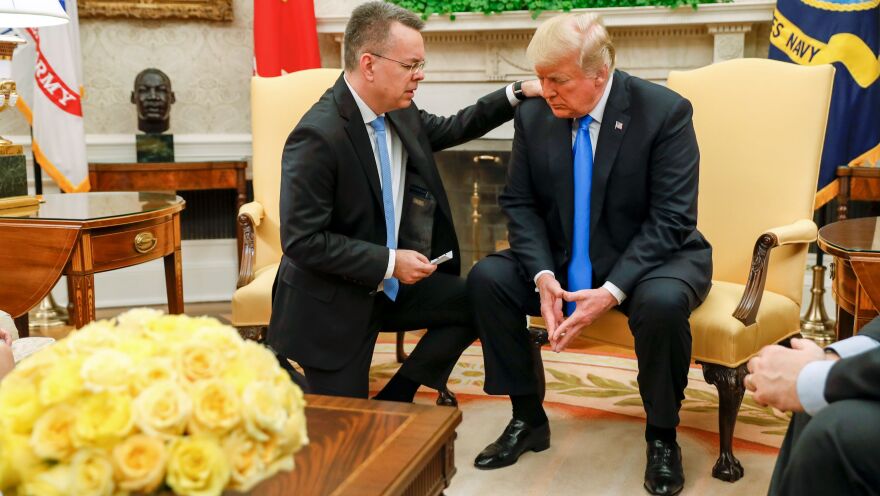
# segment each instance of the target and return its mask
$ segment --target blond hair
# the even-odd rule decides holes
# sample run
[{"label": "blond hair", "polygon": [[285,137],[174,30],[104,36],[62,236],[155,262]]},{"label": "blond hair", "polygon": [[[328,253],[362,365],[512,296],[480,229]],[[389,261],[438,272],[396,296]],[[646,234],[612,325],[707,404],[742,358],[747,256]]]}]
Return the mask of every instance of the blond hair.
[{"label": "blond hair", "polygon": [[605,64],[610,72],[614,69],[615,57],[615,50],[609,34],[598,15],[591,13],[563,14],[549,19],[539,26],[527,49],[527,55],[533,65],[553,65],[574,54],[579,62],[581,69],[586,73],[595,73]]}]

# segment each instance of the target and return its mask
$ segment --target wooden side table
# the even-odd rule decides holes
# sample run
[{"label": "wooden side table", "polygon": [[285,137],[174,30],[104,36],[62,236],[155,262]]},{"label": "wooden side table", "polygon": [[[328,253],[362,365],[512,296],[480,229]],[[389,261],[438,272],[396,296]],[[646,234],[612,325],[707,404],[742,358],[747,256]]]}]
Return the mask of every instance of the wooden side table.
[{"label": "wooden side table", "polygon": [[847,219],[849,203],[851,200],[874,201],[880,201],[880,167],[866,167],[858,166],[854,167],[846,166],[839,166],[836,170],[836,175],[840,182],[837,198],[838,202],[838,220],[843,220]]},{"label": "wooden side table", "polygon": [[258,485],[250,494],[258,496],[304,495],[365,496],[392,495],[433,496],[441,494],[456,471],[454,464],[454,449],[455,429],[461,421],[461,411],[455,408],[325,396],[306,395],[306,411],[308,434],[311,442],[295,455],[295,470],[280,474]]},{"label": "wooden side table", "polygon": [[837,336],[838,340],[848,337],[877,316],[880,305],[880,217],[866,217],[835,222],[822,227],[818,234],[818,246],[825,252],[834,257],[831,275],[833,294],[838,305]]},{"label": "wooden side table", "polygon": [[160,258],[164,259],[166,288],[170,313],[184,313],[183,301],[180,226],[180,214],[186,203],[179,197],[171,194],[118,192],[114,193],[84,193],[43,195],[44,203],[33,207],[0,210],[0,296],[6,311],[15,317],[25,314],[48,294],[63,274],[67,276],[69,296],[72,304],[71,320],[77,329],[95,319],[94,273],[131,266]]},{"label": "wooden side table", "polygon": [[[238,210],[246,201],[246,160],[234,161],[182,162],[158,163],[89,163],[89,180],[92,191],[149,191],[235,189],[237,193],[236,216]],[[237,250],[240,257],[242,245],[242,232],[236,221]]]}]

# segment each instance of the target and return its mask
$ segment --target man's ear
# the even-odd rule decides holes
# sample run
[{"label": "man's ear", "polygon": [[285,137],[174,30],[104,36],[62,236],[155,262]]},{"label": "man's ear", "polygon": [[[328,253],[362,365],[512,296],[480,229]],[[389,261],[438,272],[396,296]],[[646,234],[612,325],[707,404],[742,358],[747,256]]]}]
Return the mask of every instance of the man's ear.
[{"label": "man's ear", "polygon": [[360,57],[359,62],[359,67],[362,75],[367,81],[374,82],[374,58],[371,54],[367,53],[363,53]]},{"label": "man's ear", "polygon": [[135,94],[134,90],[133,92],[132,90],[130,99],[131,103],[135,104],[137,103]]},{"label": "man's ear", "polygon": [[601,68],[597,71],[596,75],[596,79],[597,85],[603,85],[607,82],[609,75],[609,68],[607,65],[603,64]]},{"label": "man's ear", "polygon": [[169,93],[169,104],[172,104],[176,102],[176,99],[175,94],[173,91]]}]

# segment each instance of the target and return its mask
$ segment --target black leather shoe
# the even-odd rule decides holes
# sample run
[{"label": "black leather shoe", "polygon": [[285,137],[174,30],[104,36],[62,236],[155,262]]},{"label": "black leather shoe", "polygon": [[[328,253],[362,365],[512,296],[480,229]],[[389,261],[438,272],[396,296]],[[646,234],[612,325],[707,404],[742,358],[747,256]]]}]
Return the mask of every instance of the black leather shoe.
[{"label": "black leather shoe", "polygon": [[666,442],[659,440],[655,440],[648,443],[647,448],[647,464],[644,479],[644,488],[652,495],[675,495],[682,491],[684,483],[684,478],[681,457],[681,450],[676,442]]},{"label": "black leather shoe", "polygon": [[442,389],[443,390],[438,390],[438,396],[436,402],[437,405],[442,406],[446,406],[457,407],[458,405],[457,399],[454,393],[446,388]]},{"label": "black leather shoe", "polygon": [[535,452],[539,452],[548,449],[550,445],[550,436],[549,421],[534,429],[522,421],[517,419],[512,419],[498,439],[483,450],[476,458],[474,464],[477,469],[493,469],[513,465],[523,453],[530,450]]}]

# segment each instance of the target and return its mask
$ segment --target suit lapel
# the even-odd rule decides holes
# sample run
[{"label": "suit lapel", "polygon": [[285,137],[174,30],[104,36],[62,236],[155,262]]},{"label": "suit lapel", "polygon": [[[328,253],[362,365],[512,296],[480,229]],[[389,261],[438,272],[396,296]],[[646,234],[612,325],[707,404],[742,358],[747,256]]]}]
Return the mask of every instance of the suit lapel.
[{"label": "suit lapel", "polygon": [[556,118],[548,107],[547,111],[549,116],[546,125],[547,133],[544,138],[548,148],[548,161],[549,173],[554,185],[554,190],[558,192],[557,205],[567,245],[571,245],[573,224],[573,201],[574,193],[571,119],[564,119]]},{"label": "suit lapel", "polygon": [[345,129],[369,183],[376,203],[381,209],[382,203],[381,188],[377,166],[368,134],[361,113],[342,76],[334,84],[334,95],[340,116],[347,121]]},{"label": "suit lapel", "polygon": [[608,180],[615,162],[630,119],[628,112],[629,103],[627,75],[615,70],[612,86],[601,123],[594,160],[590,208],[590,232],[594,232],[603,208]]},{"label": "suit lapel", "polygon": [[[426,152],[420,145],[417,136],[413,131],[422,123],[406,123],[407,117],[404,109],[387,113],[387,117],[401,141],[408,154],[408,161],[425,182],[431,192],[437,200],[442,212],[452,223],[452,218],[450,209],[443,185],[436,168],[429,159],[430,150]],[[401,173],[406,174],[406,163]]]}]

